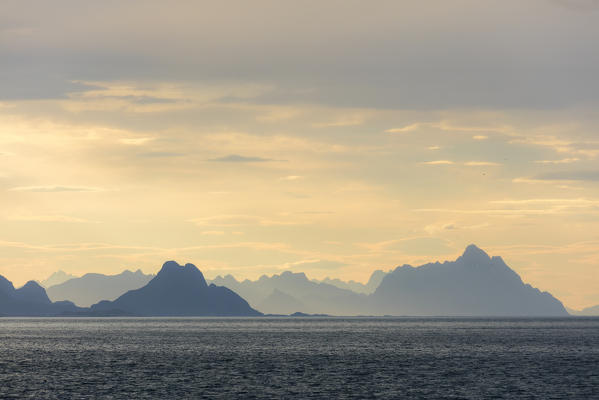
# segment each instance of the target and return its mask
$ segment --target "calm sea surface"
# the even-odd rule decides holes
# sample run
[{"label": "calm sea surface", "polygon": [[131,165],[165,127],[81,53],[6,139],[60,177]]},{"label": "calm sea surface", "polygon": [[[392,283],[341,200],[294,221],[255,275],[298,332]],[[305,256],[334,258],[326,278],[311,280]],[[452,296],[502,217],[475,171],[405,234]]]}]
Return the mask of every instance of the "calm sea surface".
[{"label": "calm sea surface", "polygon": [[430,319],[374,318],[134,319],[18,319],[0,318],[0,398],[121,398],[125,399],[152,398],[174,399],[185,398],[459,398],[484,399],[488,398],[599,399],[599,318],[531,319]]}]

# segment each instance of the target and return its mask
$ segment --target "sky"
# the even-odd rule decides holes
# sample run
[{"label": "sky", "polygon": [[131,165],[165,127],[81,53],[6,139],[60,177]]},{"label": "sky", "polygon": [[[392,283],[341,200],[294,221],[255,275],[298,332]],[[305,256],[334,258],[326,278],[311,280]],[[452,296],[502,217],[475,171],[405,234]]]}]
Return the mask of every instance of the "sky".
[{"label": "sky", "polygon": [[599,304],[599,50],[599,0],[461,1],[187,1],[4,1],[0,11],[0,273],[18,285],[60,270],[77,275],[92,272],[111,274],[134,268],[154,274],[167,259],[194,263],[209,277],[231,273],[238,278],[254,278],[287,270],[306,273],[311,278],[337,277],[365,282],[374,270],[455,259],[470,242],[503,259],[527,282],[558,297],[566,306],[577,308]]}]

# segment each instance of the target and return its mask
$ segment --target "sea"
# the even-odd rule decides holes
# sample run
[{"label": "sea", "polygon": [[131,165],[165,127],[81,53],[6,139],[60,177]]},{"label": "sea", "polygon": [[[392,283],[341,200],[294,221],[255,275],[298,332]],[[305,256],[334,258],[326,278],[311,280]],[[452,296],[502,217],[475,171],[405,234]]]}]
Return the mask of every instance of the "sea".
[{"label": "sea", "polygon": [[0,318],[0,399],[197,399],[202,398],[235,399],[599,399],[599,318],[585,317],[543,319],[451,318],[273,318]]}]

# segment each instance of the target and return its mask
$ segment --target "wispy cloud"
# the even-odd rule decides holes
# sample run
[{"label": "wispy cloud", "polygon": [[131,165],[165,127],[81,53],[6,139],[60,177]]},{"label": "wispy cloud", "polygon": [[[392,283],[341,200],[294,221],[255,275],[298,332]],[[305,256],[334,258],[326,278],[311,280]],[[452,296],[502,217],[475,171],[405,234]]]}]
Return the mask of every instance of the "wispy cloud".
[{"label": "wispy cloud", "polygon": [[252,225],[265,226],[282,226],[305,225],[311,222],[309,220],[296,218],[295,220],[285,216],[279,218],[275,217],[266,217],[250,215],[240,215],[219,215],[207,217],[195,218],[188,221],[200,226],[213,227],[231,227]]},{"label": "wispy cloud", "polygon": [[201,234],[207,236],[220,236],[225,235],[226,232],[222,231],[210,230],[212,231],[202,231]]},{"label": "wispy cloud", "polygon": [[248,163],[265,162],[282,161],[278,160],[266,158],[251,156],[245,156],[234,154],[225,156],[211,159],[207,160],[213,162],[237,163]]},{"label": "wispy cloud", "polygon": [[576,162],[580,160],[579,158],[562,158],[564,159],[552,160],[540,160],[534,161],[535,163],[542,164],[567,164]]},{"label": "wispy cloud", "polygon": [[485,161],[472,161],[462,162],[460,163],[449,160],[436,160],[432,161],[422,162],[422,164],[429,165],[453,165],[476,166],[499,166],[502,164],[498,163]]},{"label": "wispy cloud", "polygon": [[287,176],[280,178],[280,180],[285,181],[295,181],[304,179],[304,177],[302,176],[294,175],[291,175]]},{"label": "wispy cloud", "polygon": [[152,137],[140,137],[138,138],[123,138],[119,139],[119,142],[126,145],[138,146],[143,145],[156,139]]},{"label": "wispy cloud", "polygon": [[177,157],[181,157],[185,155],[184,153],[172,152],[163,152],[158,151],[154,152],[151,152],[139,153],[138,156],[148,158],[164,158]]},{"label": "wispy cloud", "polygon": [[28,192],[97,192],[105,190],[97,187],[77,186],[63,186],[57,185],[55,186],[23,186],[15,187],[8,189],[9,191]]},{"label": "wispy cloud", "polygon": [[422,164],[429,165],[454,165],[455,163],[455,162],[448,160],[436,160],[432,161],[422,162]]},{"label": "wispy cloud", "polygon": [[[398,128],[393,128],[385,130],[386,133],[405,133],[412,132],[427,128],[432,129],[436,129],[444,131],[461,132],[491,132],[508,134],[513,132],[513,128],[507,125],[495,126],[491,125],[487,126],[481,126],[460,124],[456,124],[450,121],[443,120],[436,122],[417,122]],[[474,139],[479,140],[483,140],[488,138],[488,136],[482,134],[473,136]]]},{"label": "wispy cloud", "polygon": [[470,162],[465,162],[464,165],[469,166],[498,166],[502,165],[500,163],[484,161],[468,161]]},{"label": "wispy cloud", "polygon": [[17,221],[45,222],[52,222],[75,223],[98,223],[98,221],[92,221],[87,219],[68,216],[62,215],[14,215],[6,217],[8,220]]},{"label": "wispy cloud", "polygon": [[283,264],[279,269],[285,270],[289,270],[298,269],[302,271],[306,269],[311,270],[328,270],[337,269],[347,265],[347,264],[342,262],[330,260],[312,259],[314,260],[303,260],[295,262],[287,263]]},{"label": "wispy cloud", "polygon": [[558,171],[542,173],[535,176],[531,179],[539,180],[558,181],[599,181],[599,170],[587,170],[585,171]]}]

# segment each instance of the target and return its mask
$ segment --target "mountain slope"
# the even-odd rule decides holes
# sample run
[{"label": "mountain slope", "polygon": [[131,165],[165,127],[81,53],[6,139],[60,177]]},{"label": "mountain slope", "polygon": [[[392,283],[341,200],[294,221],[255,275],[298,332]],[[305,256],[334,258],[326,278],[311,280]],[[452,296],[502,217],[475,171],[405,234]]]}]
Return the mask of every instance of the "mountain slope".
[{"label": "mountain slope", "polygon": [[119,310],[137,315],[150,316],[256,316],[262,314],[251,308],[245,300],[235,293],[227,288],[214,285],[207,285],[202,273],[193,264],[180,265],[173,261],[165,263],[160,271],[147,285],[135,290],[130,290],[113,301],[103,301],[96,304],[91,307],[92,312],[101,312],[113,310]]},{"label": "mountain slope", "polygon": [[46,288],[63,283],[70,279],[77,278],[77,276],[70,274],[68,274],[61,270],[57,271],[52,274],[46,279],[40,282],[39,282],[42,287]]},{"label": "mountain slope", "polygon": [[54,316],[81,310],[72,303],[67,301],[55,302],[51,302],[44,289],[37,283],[33,281],[29,281],[21,288],[15,289],[12,283],[2,276],[0,276],[0,315],[7,316]]},{"label": "mountain slope", "polygon": [[371,276],[366,284],[352,280],[348,281],[344,281],[340,279],[336,278],[331,278],[327,277],[321,280],[317,280],[313,279],[312,281],[318,283],[324,283],[332,285],[342,289],[350,290],[357,293],[368,294],[373,293],[380,284],[382,280],[387,273],[381,270],[375,270],[371,275]]},{"label": "mountain slope", "polygon": [[120,274],[114,275],[106,275],[94,273],[88,273],[79,278],[70,279],[62,283],[47,288],[47,292],[50,299],[54,301],[63,300],[69,300],[82,307],[88,307],[102,300],[113,300],[130,290],[137,289],[147,284],[153,277],[153,275],[145,275],[139,270],[133,272],[126,270]]},{"label": "mountain slope", "polygon": [[484,251],[471,244],[457,261],[427,264],[416,268],[406,265],[397,268],[385,277],[370,299],[373,310],[378,314],[436,316],[564,316],[568,315],[562,303],[547,292],[542,292],[523,282],[519,276],[505,264],[500,257],[490,258]]},{"label": "mountain slope", "polygon": [[[249,303],[258,308],[261,312],[277,314],[290,314],[298,311],[311,314],[352,315],[367,313],[366,295],[360,294],[325,283],[320,283],[309,280],[304,273],[294,273],[289,270],[277,275],[268,276],[264,275],[255,281],[246,280],[239,282],[229,275],[225,277],[216,277],[213,282],[227,287],[243,296]],[[280,293],[285,295],[286,299],[292,298],[294,301],[279,301],[272,297],[273,293]],[[299,304],[302,308],[298,309]]]}]

